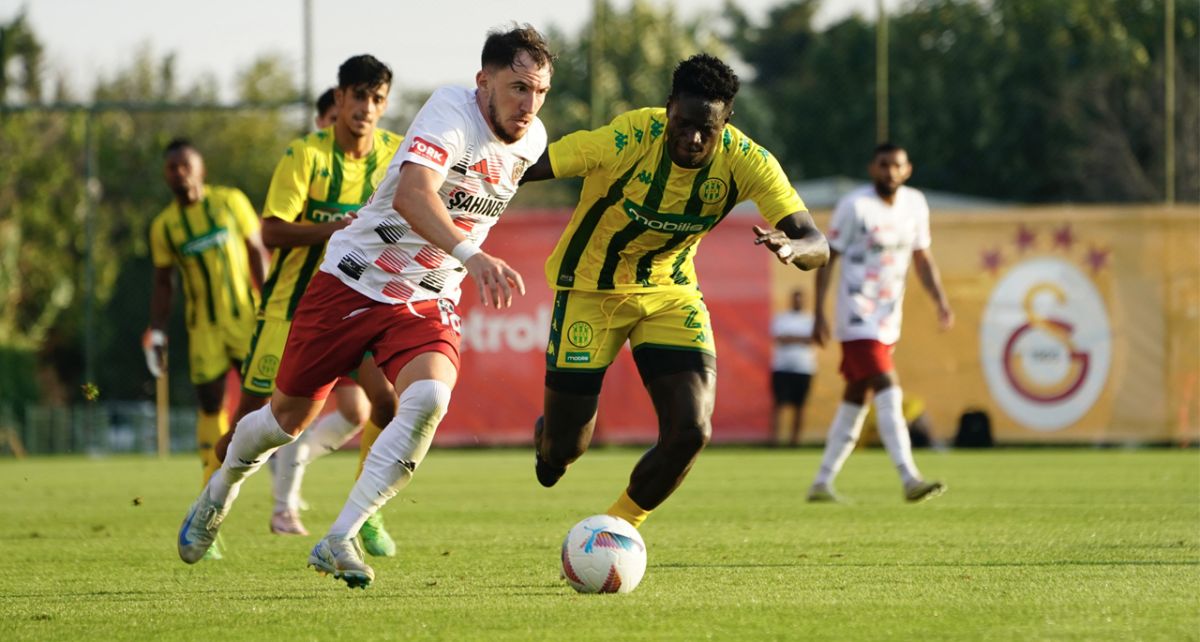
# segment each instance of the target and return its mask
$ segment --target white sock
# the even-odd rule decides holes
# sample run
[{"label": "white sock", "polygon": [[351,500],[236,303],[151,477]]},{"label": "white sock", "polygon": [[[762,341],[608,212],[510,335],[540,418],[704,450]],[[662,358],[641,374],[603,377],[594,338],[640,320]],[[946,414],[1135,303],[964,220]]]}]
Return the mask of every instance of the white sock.
[{"label": "white sock", "polygon": [[307,464],[339,448],[361,427],[349,421],[339,412],[335,411],[327,414],[316,422],[293,442],[280,448],[271,461],[279,461],[273,482],[274,512],[289,510],[294,512],[299,510],[301,484]]},{"label": "white sock", "polygon": [[235,434],[229,446],[222,466],[213,475],[207,487],[210,498],[228,507],[236,497],[243,481],[259,469],[278,447],[292,442],[295,438],[281,429],[269,404],[246,415],[237,425]]},{"label": "white sock", "polygon": [[875,394],[874,402],[878,419],[878,430],[880,438],[906,486],[921,479],[913,458],[910,437],[902,409],[902,390],[896,385]]},{"label": "white sock", "polygon": [[853,450],[861,433],[866,414],[865,406],[843,401],[839,406],[827,435],[822,462],[813,485],[831,484]]},{"label": "white sock", "polygon": [[438,425],[447,410],[452,389],[443,382],[427,379],[413,382],[400,394],[397,414],[385,428],[373,445],[364,462],[362,473],[352,489],[342,510],[329,532],[330,536],[350,538],[357,534],[363,523],[406,485],[427,453]]}]

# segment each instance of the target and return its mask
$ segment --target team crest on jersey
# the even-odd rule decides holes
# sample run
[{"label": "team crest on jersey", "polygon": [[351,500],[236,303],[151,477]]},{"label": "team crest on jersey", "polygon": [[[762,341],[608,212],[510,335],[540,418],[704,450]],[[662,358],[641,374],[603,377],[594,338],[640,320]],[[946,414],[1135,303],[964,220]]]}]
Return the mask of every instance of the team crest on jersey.
[{"label": "team crest on jersey", "polygon": [[719,178],[710,178],[702,183],[698,191],[701,201],[707,204],[713,204],[722,201],[725,197],[728,191],[727,183]]},{"label": "team crest on jersey", "polygon": [[519,182],[528,167],[528,163],[522,159],[517,159],[513,167],[511,174],[511,180],[514,185],[519,184]]}]

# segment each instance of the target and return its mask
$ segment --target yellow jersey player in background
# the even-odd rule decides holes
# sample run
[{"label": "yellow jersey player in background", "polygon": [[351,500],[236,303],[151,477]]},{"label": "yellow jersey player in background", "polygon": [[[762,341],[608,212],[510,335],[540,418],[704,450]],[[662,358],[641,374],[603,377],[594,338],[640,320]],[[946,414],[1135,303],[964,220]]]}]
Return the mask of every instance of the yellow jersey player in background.
[{"label": "yellow jersey player in background", "polygon": [[584,176],[580,202],[546,266],[547,281],[556,292],[548,347],[544,413],[535,426],[536,474],[542,486],[552,487],[588,446],[594,427],[604,372],[628,339],[640,374],[658,415],[659,441],[636,463],[627,488],[607,512],[637,526],[679,486],[710,437],[716,388],[715,344],[708,312],[698,285],[692,258],[698,243],[739,201],[751,199],[774,231],[754,226],[755,242],[769,248],[782,261],[808,271],[825,264],[830,250],[775,158],[729,123],[740,82],[729,67],[715,57],[700,54],[677,65],[666,106],[623,113],[602,129],[572,133],[552,144],[525,176],[525,180]]},{"label": "yellow jersey player in background", "polygon": [[[263,300],[248,359],[243,367],[243,393],[236,419],[264,405],[274,391],[276,375],[295,309],[324,255],[327,239],[336,231],[348,225],[382,179],[402,137],[375,126],[386,109],[392,77],[392,69],[371,55],[359,55],[346,60],[339,68],[338,85],[334,91],[334,124],[291,142],[274,171],[263,215],[263,240],[273,251],[270,271],[263,288]],[[375,438],[396,413],[396,392],[369,357],[358,370],[358,383],[345,376],[334,391],[338,410],[326,414],[303,439],[280,452],[273,489],[275,504],[270,524],[273,533],[307,535],[299,518],[300,484],[306,463],[341,446],[365,423],[359,468]],[[361,530],[366,550],[374,555],[393,556],[396,548],[378,516]],[[232,435],[230,431],[217,450],[222,460]]]},{"label": "yellow jersey player in background", "polygon": [[[220,464],[213,450],[220,437],[229,430],[229,419],[224,409],[227,371],[239,368],[246,357],[254,324],[258,299],[254,283],[263,283],[265,250],[261,242],[258,217],[246,195],[236,188],[205,185],[205,168],[202,156],[188,139],[174,139],[164,151],[164,179],[176,198],[150,224],[150,246],[154,270],[149,326],[142,338],[149,370],[157,378],[163,374],[167,344],[166,329],[173,297],[173,272],[177,267],[182,275],[189,342],[190,379],[195,386],[200,407],[197,420],[197,441],[203,468],[203,486]],[[214,544],[206,558],[220,559],[220,547]]]}]

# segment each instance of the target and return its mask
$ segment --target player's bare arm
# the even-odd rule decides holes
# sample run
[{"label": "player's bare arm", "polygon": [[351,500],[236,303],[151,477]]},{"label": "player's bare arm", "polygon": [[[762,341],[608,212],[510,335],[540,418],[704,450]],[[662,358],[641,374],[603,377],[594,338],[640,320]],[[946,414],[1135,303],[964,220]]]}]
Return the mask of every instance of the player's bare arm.
[{"label": "player's bare arm", "polygon": [[931,252],[927,249],[913,250],[913,266],[923,287],[937,305],[940,329],[947,330],[953,327],[954,321],[954,314],[951,308],[942,285],[939,272]]},{"label": "player's bare arm", "polygon": [[[451,218],[437,191],[445,178],[434,170],[412,163],[405,163],[401,168],[398,183],[392,205],[393,209],[403,217],[420,236],[449,254],[454,255],[454,250],[468,238],[452,222]],[[521,276],[505,262],[482,251],[473,249],[474,253],[464,261],[464,265],[479,287],[481,303],[501,309],[508,307],[512,304],[513,289],[525,295],[525,287]]]},{"label": "player's bare arm", "polygon": [[521,179],[520,183],[524,184],[528,182],[546,180],[555,178],[549,155],[548,148],[536,162],[526,170]]},{"label": "player's bare arm", "polygon": [[165,359],[166,345],[165,331],[170,313],[173,295],[173,267],[156,267],[154,271],[151,297],[149,325],[143,337],[143,346],[146,356],[148,369],[156,378],[160,376]]},{"label": "player's bare arm", "polygon": [[257,232],[247,237],[245,242],[250,271],[254,283],[257,287],[261,288],[266,279],[269,263],[269,253],[262,240],[261,234]]},{"label": "player's bare arm", "polygon": [[826,238],[815,225],[809,212],[795,212],[778,221],[775,230],[767,230],[757,225],[753,226],[757,237],[754,244],[763,245],[770,249],[782,263],[795,265],[802,270],[811,270],[825,265],[829,262],[830,250]]},{"label": "player's bare arm", "polygon": [[262,223],[262,243],[269,248],[280,248],[309,246],[325,242],[335,232],[349,225],[355,216],[351,213],[336,221],[311,225],[290,222],[273,216],[265,216]]},{"label": "player's bare arm", "polygon": [[830,249],[828,263],[818,268],[815,277],[815,292],[813,340],[818,346],[824,346],[826,341],[830,336],[830,330],[828,321],[825,315],[825,300],[835,263],[840,255],[838,251]]}]

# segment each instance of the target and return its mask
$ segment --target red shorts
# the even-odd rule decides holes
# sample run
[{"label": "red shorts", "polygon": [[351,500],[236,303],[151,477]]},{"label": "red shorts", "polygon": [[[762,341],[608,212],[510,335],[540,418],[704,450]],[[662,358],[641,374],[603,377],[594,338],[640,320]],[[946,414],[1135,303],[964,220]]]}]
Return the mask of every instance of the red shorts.
[{"label": "red shorts", "polygon": [[376,362],[390,381],[394,381],[402,367],[421,353],[434,352],[445,354],[457,368],[460,364],[458,318],[449,300],[430,300],[407,305],[382,303],[362,295],[328,273],[318,272],[309,285],[295,313],[276,381],[276,388],[286,395],[323,401],[340,377],[359,367],[365,352],[372,351]]},{"label": "red shorts", "polygon": [[886,344],[873,340],[855,340],[842,343],[842,360],[839,370],[848,383],[859,381],[894,370],[892,355],[895,346]]}]

